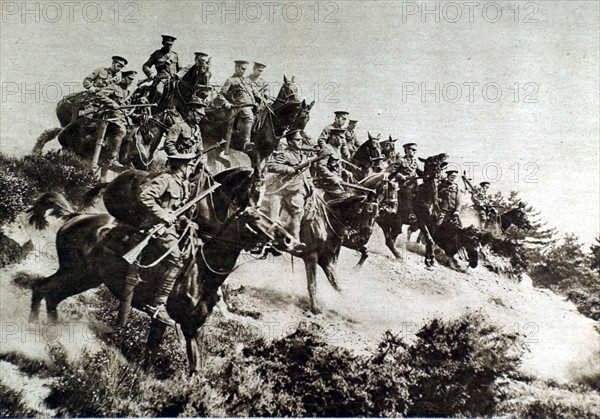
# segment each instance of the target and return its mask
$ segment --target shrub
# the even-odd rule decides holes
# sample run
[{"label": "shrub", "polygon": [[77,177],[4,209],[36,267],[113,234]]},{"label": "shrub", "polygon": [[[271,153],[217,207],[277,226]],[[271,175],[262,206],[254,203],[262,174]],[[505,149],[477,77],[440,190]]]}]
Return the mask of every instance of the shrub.
[{"label": "shrub", "polygon": [[19,159],[0,154],[0,225],[14,221],[15,217],[29,206],[38,193],[53,191],[64,193],[70,201],[78,206],[82,201],[82,196],[86,189],[97,184],[99,180],[88,164],[71,153],[55,151],[42,155],[30,155]]},{"label": "shrub", "polygon": [[18,392],[7,386],[4,383],[0,382],[0,399],[3,403],[0,403],[0,417],[34,417],[36,412],[27,407],[23,400],[23,390]]},{"label": "shrub", "polygon": [[405,363],[410,369],[408,373],[410,398],[412,405],[407,414],[413,416],[488,416],[494,414],[496,406],[502,397],[502,378],[515,375],[521,353],[515,349],[516,336],[503,334],[495,327],[486,323],[482,316],[475,314],[468,314],[456,320],[447,322],[436,319],[422,328],[417,334],[417,341],[396,357],[399,363]]}]

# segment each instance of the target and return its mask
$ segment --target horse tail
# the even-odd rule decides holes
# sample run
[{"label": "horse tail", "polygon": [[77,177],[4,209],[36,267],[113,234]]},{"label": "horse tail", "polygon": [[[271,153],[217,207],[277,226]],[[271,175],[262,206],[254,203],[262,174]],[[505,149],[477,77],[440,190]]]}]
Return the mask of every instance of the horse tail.
[{"label": "horse tail", "polygon": [[36,199],[32,205],[27,211],[29,223],[35,226],[39,231],[48,227],[48,223],[46,219],[46,211],[51,210],[50,215],[66,220],[67,220],[80,214],[74,210],[62,194],[55,192],[47,192]]},{"label": "horse tail", "polygon": [[85,192],[82,198],[82,204],[80,205],[80,209],[84,209],[89,207],[93,205],[96,200],[104,191],[111,182],[103,182],[91,188]]},{"label": "horse tail", "polygon": [[32,154],[41,154],[43,148],[46,143],[54,139],[64,128],[57,127],[56,128],[46,129],[37,139],[34,147],[32,150]]}]

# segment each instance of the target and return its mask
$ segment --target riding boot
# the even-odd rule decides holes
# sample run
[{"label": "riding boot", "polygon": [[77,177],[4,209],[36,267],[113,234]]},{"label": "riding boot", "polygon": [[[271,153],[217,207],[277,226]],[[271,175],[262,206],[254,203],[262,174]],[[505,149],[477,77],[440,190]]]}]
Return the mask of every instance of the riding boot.
[{"label": "riding boot", "polygon": [[157,292],[152,306],[146,306],[148,312],[157,320],[169,326],[175,326],[176,322],[167,314],[166,306],[169,296],[174,286],[179,270],[178,266],[170,265],[168,271],[164,274],[163,281],[160,285]]},{"label": "riding boot", "polygon": [[122,327],[126,325],[128,320],[129,315],[131,310],[131,306],[135,288],[140,281],[138,274],[138,270],[136,265],[132,264],[129,268],[125,281],[122,298],[121,299],[116,323],[118,327]]},{"label": "riding boot", "polygon": [[108,165],[111,169],[115,169],[119,170],[125,167],[119,163],[118,158],[119,153],[122,141],[125,136],[127,132],[125,126],[121,123],[113,123],[110,127],[110,132],[106,136],[106,146],[109,153],[109,158]]},{"label": "riding boot", "polygon": [[251,140],[252,121],[240,121],[241,128],[240,133],[244,141],[243,151],[247,153],[254,151],[255,145]]},{"label": "riding boot", "polygon": [[289,226],[289,231],[295,239],[299,242],[300,242],[300,232],[302,217],[302,213],[297,213],[299,214],[295,214],[290,217]]}]

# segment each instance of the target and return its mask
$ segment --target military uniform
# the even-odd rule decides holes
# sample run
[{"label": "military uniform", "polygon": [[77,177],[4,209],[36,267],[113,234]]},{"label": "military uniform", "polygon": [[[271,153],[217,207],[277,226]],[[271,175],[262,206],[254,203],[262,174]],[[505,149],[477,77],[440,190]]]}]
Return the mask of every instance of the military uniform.
[{"label": "military uniform", "polygon": [[289,149],[275,154],[272,161],[267,164],[267,170],[271,173],[280,175],[270,187],[275,190],[281,199],[279,200],[274,200],[270,210],[273,219],[279,219],[279,214],[282,206],[286,210],[290,217],[289,228],[290,233],[299,241],[300,227],[304,212],[305,201],[309,190],[308,181],[302,171],[296,172],[293,167],[303,163],[307,160],[300,150],[287,148]]},{"label": "military uniform", "polygon": [[111,85],[116,84],[121,81],[120,71],[115,73],[111,67],[106,68],[99,68],[95,70],[83,80],[83,87],[88,90],[94,92],[110,86]]},{"label": "military uniform", "polygon": [[126,127],[127,121],[125,113],[121,110],[116,109],[120,106],[125,105],[130,95],[128,89],[119,84],[114,84],[105,88],[98,92],[98,99],[102,105],[115,110],[105,114],[105,118],[110,119],[107,128],[105,136],[106,141],[105,143],[110,156],[109,159],[114,160],[118,157],[122,141],[125,136],[127,131]]},{"label": "military uniform", "polygon": [[199,154],[203,151],[203,147],[200,126],[190,126],[185,120],[179,120],[168,131],[164,145],[164,151],[169,155],[180,153],[190,153]]},{"label": "military uniform", "polygon": [[[323,129],[317,141],[318,146],[322,149],[329,144],[329,140],[331,135],[331,131],[337,129],[341,129],[333,124],[330,124]],[[340,157],[346,160],[350,160],[350,154],[346,143],[345,138],[340,138],[340,146],[337,147]]]},{"label": "military uniform", "polygon": [[460,221],[458,218],[458,195],[459,189],[457,183],[448,181],[446,178],[440,182],[438,189],[438,197],[440,210],[442,211],[438,220],[438,225],[441,225],[445,221],[449,221],[454,223],[458,226],[460,225]]},{"label": "military uniform", "polygon": [[486,221],[490,217],[496,216],[498,215],[497,211],[494,207],[490,205],[490,200],[483,187],[481,185],[473,188],[472,195],[472,200],[475,205],[479,210],[482,221]]},{"label": "military uniform", "polygon": [[227,103],[236,107],[236,116],[238,123],[238,127],[245,144],[251,143],[251,131],[254,121],[254,109],[257,104],[257,93],[244,76],[234,76],[227,79],[215,101],[215,106],[223,106]]},{"label": "military uniform", "polygon": [[[169,215],[180,207],[186,200],[189,195],[186,180],[171,172],[167,172],[157,176],[144,186],[140,195],[140,200],[148,211],[149,217],[142,227],[149,228],[157,224],[169,221]],[[183,265],[180,248],[178,242],[178,235],[174,223],[165,226],[165,231],[151,240],[161,254],[169,252],[163,260],[166,271],[161,277],[162,281],[158,288],[154,301],[153,306],[148,306],[147,310],[153,312],[157,319],[167,324],[175,324],[164,309],[174,285],[177,276]]]},{"label": "military uniform", "polygon": [[316,179],[315,180],[316,186],[325,191],[324,197],[326,201],[342,198],[346,196],[346,192],[341,184],[342,180],[341,173],[341,167],[339,166],[340,154],[338,149],[327,143],[324,148],[320,151],[320,155],[327,155],[328,157],[320,160],[315,163],[314,170]]},{"label": "military uniform", "polygon": [[[155,87],[156,97],[150,102],[157,102],[164,92],[165,85],[180,69],[178,54],[171,50],[170,52],[164,47],[153,52],[147,61],[143,65],[142,69],[148,78],[151,78],[153,73],[151,68],[154,66],[157,72],[155,79],[158,81]],[[163,44],[168,43],[172,44],[176,38],[168,35],[162,35],[163,40]]]},{"label": "military uniform", "polygon": [[350,154],[353,155],[359,147],[358,138],[357,140],[356,134],[354,130],[348,130],[347,128],[345,135],[345,140]]}]

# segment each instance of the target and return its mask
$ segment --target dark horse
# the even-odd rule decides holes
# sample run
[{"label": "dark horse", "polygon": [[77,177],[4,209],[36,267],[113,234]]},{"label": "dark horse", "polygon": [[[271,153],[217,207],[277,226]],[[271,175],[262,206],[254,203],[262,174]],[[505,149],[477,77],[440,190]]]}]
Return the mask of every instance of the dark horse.
[{"label": "dark horse", "polygon": [[[222,185],[210,197],[211,216],[216,217],[211,223],[213,230],[187,261],[179,276],[167,304],[169,315],[179,323],[186,340],[186,347],[191,373],[199,369],[199,329],[206,321],[218,300],[218,289],[233,270],[241,250],[254,249],[263,242],[272,240],[280,231],[261,213],[247,206],[253,189],[254,177],[251,170],[233,169],[216,175],[214,180]],[[57,305],[64,299],[104,283],[117,298],[123,299],[125,280],[129,265],[122,257],[132,246],[130,236],[135,234],[136,230],[124,224],[117,224],[109,214],[81,215],[71,210],[64,198],[51,193],[39,198],[30,211],[30,221],[44,225],[46,211],[51,208],[54,214],[67,219],[66,223],[58,230],[56,242],[60,269],[56,273],[33,286],[30,322],[38,318],[41,300],[45,299],[48,315],[51,320],[57,320]],[[163,269],[159,266],[140,270],[142,282],[137,286],[133,299],[133,306],[139,309],[151,302]],[[147,360],[151,360],[155,354],[165,332],[165,325],[153,320],[150,327]],[[148,265],[160,256],[150,242],[142,254],[140,264]]]},{"label": "dark horse", "polygon": [[352,156],[350,160],[351,165],[349,169],[353,174],[355,180],[359,181],[363,179],[373,172],[380,172],[383,168],[383,162],[384,158],[380,143],[380,135],[374,137],[368,132],[368,140],[361,144]]},{"label": "dark horse", "polygon": [[[340,290],[337,280],[336,266],[342,244],[346,247],[357,250],[366,255],[365,245],[371,235],[373,226],[378,213],[378,198],[376,192],[365,195],[358,195],[331,201],[325,203],[319,196],[315,196],[316,202],[312,211],[307,212],[302,221],[300,233],[300,240],[307,245],[300,256],[303,260],[305,265],[310,303],[310,310],[314,313],[319,313],[316,301],[316,283],[317,265],[321,267],[331,285],[336,291]],[[365,260],[361,258],[361,263]]]},{"label": "dark horse", "polygon": [[[438,225],[440,210],[438,204],[438,180],[446,164],[447,154],[442,154],[419,160],[424,163],[423,183],[417,187],[413,207],[417,220],[416,225],[421,231],[425,240],[425,263],[427,267],[433,266],[435,262],[433,250],[434,241],[452,260],[460,248],[465,248],[469,258],[469,266],[476,267],[478,263],[478,253],[479,245],[475,229],[467,229],[459,228],[448,222]],[[402,259],[401,254],[395,246],[396,239],[402,232],[402,228],[408,215],[406,206],[399,202],[397,213],[383,213],[377,220],[377,224],[382,228],[387,246],[397,259]]]},{"label": "dark horse", "polygon": [[460,209],[460,219],[463,226],[472,226],[479,229],[488,231],[499,237],[503,235],[513,225],[520,229],[525,230],[531,229],[531,223],[529,222],[525,208],[526,204],[520,201],[515,208],[502,212],[496,218],[489,219],[485,221],[481,219],[481,210],[472,205],[464,206]]},{"label": "dark horse", "polygon": [[[256,146],[253,166],[260,166],[262,162],[276,150],[283,135],[289,130],[304,129],[309,120],[309,114],[314,102],[308,105],[299,98],[300,88],[295,82],[293,77],[289,80],[284,75],[284,82],[274,102],[261,104],[257,113],[251,135],[252,140]],[[228,126],[236,115],[230,115],[234,112],[218,108],[207,109],[207,115],[201,126],[204,144],[205,148],[211,147],[226,137]],[[215,162],[219,162],[229,168],[231,164],[228,159],[220,156],[220,150],[214,150],[207,154],[209,165],[213,166]],[[238,132],[233,129],[231,137],[231,148],[238,151],[243,150],[243,141]]]},{"label": "dark horse", "polygon": [[[164,132],[168,130],[173,122],[173,113],[185,116],[188,111],[187,103],[194,97],[207,97],[206,76],[198,72],[196,79],[190,79],[186,73],[181,80],[173,80],[155,108],[152,108],[152,116],[147,108],[133,116],[133,109],[129,109],[125,112],[133,117],[133,126],[128,128],[128,134],[125,138],[121,150],[120,161],[126,161],[130,160],[136,168],[148,170]],[[102,114],[97,115],[79,116],[78,112],[88,106],[98,106],[96,102],[96,95],[86,92],[79,92],[64,98],[57,104],[56,111],[61,127],[48,129],[39,136],[33,149],[33,153],[41,153],[45,144],[56,138],[64,149],[68,150],[86,160],[91,160],[95,150],[98,136],[102,134],[100,130],[103,120]],[[133,105],[143,103],[142,97],[145,90],[139,87],[132,95],[130,100]],[[99,158],[104,161],[107,157],[103,149]]]}]

